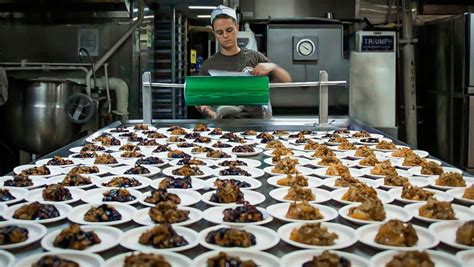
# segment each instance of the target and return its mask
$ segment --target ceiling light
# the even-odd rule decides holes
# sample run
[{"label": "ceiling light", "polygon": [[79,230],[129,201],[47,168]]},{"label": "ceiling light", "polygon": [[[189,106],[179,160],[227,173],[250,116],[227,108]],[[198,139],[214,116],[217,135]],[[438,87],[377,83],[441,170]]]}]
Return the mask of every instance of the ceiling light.
[{"label": "ceiling light", "polygon": [[211,15],[197,15],[197,18],[211,18]]},{"label": "ceiling light", "polygon": [[217,7],[213,6],[190,6],[187,8],[192,9],[214,9]]}]

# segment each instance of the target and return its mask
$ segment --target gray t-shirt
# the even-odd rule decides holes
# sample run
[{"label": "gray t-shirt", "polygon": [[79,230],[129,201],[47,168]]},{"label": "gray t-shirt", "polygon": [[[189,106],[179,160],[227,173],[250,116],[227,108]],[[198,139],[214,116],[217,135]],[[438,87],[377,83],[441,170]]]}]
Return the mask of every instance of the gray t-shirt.
[{"label": "gray t-shirt", "polygon": [[[201,75],[209,75],[208,70],[220,70],[237,72],[241,72],[247,67],[253,68],[260,63],[270,62],[269,59],[259,52],[245,48],[241,48],[241,50],[238,54],[231,56],[227,56],[222,54],[218,52],[205,61],[202,66],[199,73]],[[233,117],[236,118],[264,118],[271,114],[271,108],[262,106],[242,106],[242,112]]]}]

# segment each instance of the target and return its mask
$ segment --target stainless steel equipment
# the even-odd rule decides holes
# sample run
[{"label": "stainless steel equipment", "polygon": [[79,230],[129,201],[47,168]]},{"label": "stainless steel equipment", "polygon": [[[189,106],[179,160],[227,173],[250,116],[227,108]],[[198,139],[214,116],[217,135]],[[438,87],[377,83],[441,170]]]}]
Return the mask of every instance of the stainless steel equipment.
[{"label": "stainless steel equipment", "polygon": [[418,93],[421,106],[420,112],[422,123],[419,128],[419,147],[430,151],[440,158],[457,166],[474,171],[474,64],[474,14],[465,14],[425,24],[419,31],[418,58]]},{"label": "stainless steel equipment", "polygon": [[6,123],[1,127],[6,133],[6,138],[21,149],[34,154],[43,154],[65,145],[73,140],[78,134],[81,128],[81,124],[76,124],[70,121],[66,115],[64,108],[64,104],[69,97],[76,93],[85,93],[85,86],[73,82],[68,80],[49,78],[41,78],[30,80],[17,80],[11,79],[9,90],[9,98],[3,109],[3,121]]}]

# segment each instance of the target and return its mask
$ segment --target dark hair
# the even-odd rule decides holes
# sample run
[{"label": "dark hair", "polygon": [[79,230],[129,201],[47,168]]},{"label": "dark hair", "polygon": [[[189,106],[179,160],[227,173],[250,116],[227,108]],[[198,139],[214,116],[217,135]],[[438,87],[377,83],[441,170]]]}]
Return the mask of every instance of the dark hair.
[{"label": "dark hair", "polygon": [[214,30],[213,24],[215,20],[220,19],[230,19],[228,18],[232,19],[233,23],[236,24],[237,24],[237,21],[232,17],[226,14],[220,14],[216,16],[215,16],[214,20],[212,22],[212,27]]}]

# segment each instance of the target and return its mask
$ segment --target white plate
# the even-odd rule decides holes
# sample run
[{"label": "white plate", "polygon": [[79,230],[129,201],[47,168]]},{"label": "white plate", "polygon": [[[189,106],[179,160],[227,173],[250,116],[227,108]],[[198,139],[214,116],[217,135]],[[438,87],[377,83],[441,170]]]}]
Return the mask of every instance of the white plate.
[{"label": "white plate", "polygon": [[[102,175],[109,173],[111,173],[112,170],[115,170],[115,168],[113,169],[110,167],[103,165],[80,165],[83,166],[91,167],[95,166],[99,169],[99,173],[84,174],[80,174],[86,176],[93,175],[97,176]],[[75,166],[73,167],[66,167],[62,169],[62,173],[64,174],[68,174]]]},{"label": "white plate", "polygon": [[58,257],[73,261],[82,266],[102,266],[104,260],[99,255],[92,253],[78,251],[74,251],[70,250],[71,251],[58,251],[42,253],[35,253],[32,255],[18,261],[16,263],[14,266],[17,267],[31,266],[35,263],[39,261],[42,257],[50,255],[51,256],[58,256]]},{"label": "white plate", "polygon": [[254,152],[247,152],[249,153],[241,152],[233,152],[232,149],[234,148],[223,148],[222,150],[227,153],[229,154],[233,154],[237,156],[238,157],[249,157],[256,156],[263,152],[263,149],[261,148],[256,147],[252,149],[254,149]]},{"label": "white plate", "polygon": [[14,199],[7,201],[0,202],[1,203],[7,205],[13,204],[21,201],[26,197],[28,192],[29,192],[27,189],[15,187],[8,187],[2,186],[0,189],[8,189],[8,190],[10,193],[16,199]]},{"label": "white plate", "polygon": [[[260,165],[261,167],[261,162],[257,160],[254,159],[240,158],[238,160],[246,163],[248,168],[249,167],[258,168]],[[221,165],[219,165],[225,161],[234,161],[238,159],[220,159],[213,162],[219,167],[226,167]],[[245,167],[244,165],[243,167]]]},{"label": "white plate", "polygon": [[315,220],[311,220],[291,219],[286,217],[289,208],[291,203],[280,203],[271,205],[266,208],[267,212],[272,216],[282,221],[289,222],[317,222],[330,221],[336,218],[338,214],[337,210],[326,205],[321,205],[310,203],[311,206],[318,208],[323,217],[322,219]]},{"label": "white plate", "polygon": [[[215,164],[215,162],[211,160],[203,159],[198,159],[205,163],[205,165],[190,165],[193,166],[200,166],[198,167],[206,166],[208,167],[216,165]],[[181,159],[175,159],[169,162],[170,167],[171,166],[184,166],[182,165],[178,165],[179,161],[183,160]]]},{"label": "white plate", "polygon": [[[280,266],[280,262],[279,258],[269,253],[264,252],[260,251],[251,251],[246,249],[236,248],[228,249],[225,252],[227,255],[240,258],[242,260],[251,260],[258,266],[273,267]],[[208,267],[207,262],[208,258],[214,257],[218,255],[220,251],[208,251],[198,256],[193,260],[193,264],[188,266],[201,267]]]},{"label": "white plate", "polygon": [[[294,150],[292,150],[293,154],[294,155],[282,155],[282,157],[290,156],[291,157],[302,157],[306,155],[306,153],[302,151]],[[276,149],[270,149],[272,150],[267,150],[263,152],[263,154],[269,157],[273,157],[273,151]]]},{"label": "white plate", "polygon": [[[378,140],[379,141],[374,143],[368,142],[364,142],[362,141],[366,138],[358,138],[357,141],[358,144],[367,145],[367,146],[376,145],[376,144],[381,142],[382,141],[391,142],[391,139],[387,138],[386,138],[380,137],[382,138],[377,138]],[[370,137],[373,138],[375,137]]]},{"label": "white plate", "polygon": [[148,157],[152,155],[151,150],[143,150],[143,149],[139,151],[136,151],[143,155],[143,157],[122,157],[122,154],[126,151],[121,151],[112,153],[110,154],[118,160],[119,159],[131,161],[132,160],[137,160],[143,158]]},{"label": "white plate", "polygon": [[[197,178],[191,178],[191,185],[192,187],[188,189],[178,188],[169,188],[171,189],[190,190],[200,190],[207,187],[207,180],[205,181],[202,180]],[[159,185],[162,180],[166,178],[157,178],[150,183],[150,186],[156,189],[159,189]],[[172,179],[174,178],[169,178]]]},{"label": "white plate", "polygon": [[446,190],[460,188],[464,188],[464,189],[471,186],[474,182],[474,178],[463,176],[464,182],[465,180],[466,186],[464,187],[458,187],[444,186],[438,185],[437,186],[436,181],[439,177],[440,176],[430,176],[429,178],[428,176],[429,185],[434,188],[442,190]]},{"label": "white plate", "polygon": [[[169,162],[169,160],[165,159],[159,159],[164,163],[154,164],[140,164],[143,165],[160,168],[168,164]],[[152,157],[150,151],[150,156],[148,156],[144,158],[136,159],[138,158],[122,159],[124,160],[128,160],[129,162],[130,163],[125,163],[126,165],[135,166],[138,160],[143,159],[150,157]]]},{"label": "white plate", "polygon": [[[94,186],[96,181],[101,179],[103,179],[95,175],[84,175],[86,178],[86,176],[90,179],[91,183],[89,184],[78,186],[64,186],[67,188],[74,188],[85,189]],[[61,175],[49,178],[45,180],[45,184],[48,185],[54,184],[58,184],[62,182],[66,176],[64,173],[63,175]]]},{"label": "white plate", "polygon": [[[344,194],[350,189],[348,188],[343,188],[332,191],[331,194],[332,199],[343,204],[349,204],[358,203],[356,202],[346,201],[341,199]],[[385,204],[390,203],[394,201],[394,197],[387,192],[383,190],[379,189],[375,189],[376,192],[378,197],[381,201],[381,202]]]},{"label": "white plate", "polygon": [[3,214],[7,208],[7,206],[5,204],[1,203],[0,204],[0,214],[2,214],[3,216]]},{"label": "white plate", "polygon": [[468,250],[460,251],[456,254],[456,258],[462,263],[462,266],[469,266],[473,264],[474,262],[474,250],[470,249],[472,250]]},{"label": "white plate", "polygon": [[[425,202],[423,201],[412,200],[406,199],[401,197],[402,189],[403,188],[400,187],[389,190],[388,193],[397,200],[406,203],[412,203]],[[428,189],[424,188],[424,190],[434,192],[434,197],[439,201],[443,201],[452,202],[454,198],[446,193],[445,192],[433,189]]]},{"label": "white plate", "polygon": [[[344,159],[340,159],[341,163],[346,166],[349,167],[353,167],[357,165],[357,161],[348,160]],[[320,158],[318,158],[311,161],[310,162],[311,165],[320,168],[325,168],[330,166],[320,165],[320,162],[323,160]]]},{"label": "white plate", "polygon": [[[277,183],[278,181],[279,180],[287,177],[287,175],[281,175],[279,176],[273,176],[267,179],[267,183],[273,186],[278,187],[289,187],[291,186],[286,186],[280,185]],[[323,182],[321,179],[309,176],[304,176],[307,178],[308,182],[308,187],[316,188],[321,186]]]},{"label": "white plate", "polygon": [[[29,175],[29,177],[35,177],[46,178],[54,176],[59,175],[61,174],[63,169],[60,167],[52,166],[48,166],[46,167],[50,170],[50,174],[44,175]],[[19,174],[24,170],[26,170],[30,168],[39,167],[39,166],[31,164],[27,165],[22,165],[14,168],[14,170],[13,170],[15,174]]]},{"label": "white plate", "polygon": [[[301,250],[295,251],[284,255],[281,259],[282,266],[301,266],[307,262],[312,261],[313,257],[321,255],[323,251],[317,250]],[[366,267],[368,264],[368,260],[360,256],[351,253],[333,250],[328,251],[346,259],[350,262],[352,267]]]},{"label": "white plate", "polygon": [[[300,174],[305,175],[309,175],[313,174],[315,170],[310,168],[298,165],[295,166],[296,170],[299,171]],[[272,176],[280,176],[283,174],[281,173],[274,173],[273,170],[276,166],[268,166],[263,169],[264,172]]]},{"label": "white plate", "polygon": [[[164,159],[172,160],[179,159],[183,159],[181,158],[169,158],[168,156],[168,152],[170,151],[166,151],[164,152],[152,153],[152,156],[159,157],[157,158]],[[178,149],[184,152],[192,158],[193,157],[190,153],[186,153],[183,149]]]},{"label": "white plate", "polygon": [[48,161],[52,160],[54,158],[49,158],[41,159],[35,162],[36,165],[38,166],[47,165],[49,168],[49,166],[62,167],[67,167],[77,165],[81,163],[78,159],[74,158],[70,158],[64,157],[62,158],[65,159],[73,161],[73,163],[72,164],[60,165],[48,165]]},{"label": "white plate", "polygon": [[[31,186],[21,187],[11,186],[9,187],[13,187],[25,189],[31,189],[39,187],[47,183],[45,178],[33,177],[27,177],[32,180],[33,185]],[[0,178],[0,187],[5,187],[4,183],[9,180],[13,180],[15,178],[12,176],[3,176],[1,177]],[[55,178],[57,177],[52,177],[54,178],[49,178],[48,180]]]},{"label": "white plate", "polygon": [[[183,255],[177,253],[164,251],[161,251],[154,254],[159,255],[164,257],[164,258],[171,266],[184,267],[192,266],[192,261],[187,257]],[[129,252],[120,254],[113,257],[107,260],[102,266],[105,267],[111,267],[124,266],[125,257],[133,255],[132,254],[138,255],[136,254],[142,253],[138,251],[136,252]]]},{"label": "white plate", "polygon": [[182,251],[190,249],[198,245],[199,241],[198,233],[191,229],[181,226],[173,226],[172,227],[176,233],[184,238],[188,243],[187,245],[179,247],[158,249],[153,247],[152,245],[144,245],[139,243],[138,240],[142,233],[153,228],[155,226],[144,226],[132,229],[126,232],[125,233],[120,240],[120,245],[130,250],[135,250],[143,252],[148,252],[171,251]]},{"label": "white plate", "polygon": [[0,250],[13,249],[14,249],[26,246],[35,242],[41,239],[47,232],[47,228],[44,226],[40,224],[32,222],[14,222],[9,221],[5,222],[0,222],[0,228],[6,227],[9,226],[15,226],[27,229],[28,233],[28,236],[26,240],[18,243],[16,243],[5,245],[0,245]]},{"label": "white plate", "polygon": [[[25,200],[29,202],[40,201],[38,202],[49,201],[49,200],[44,200],[42,194],[44,189],[46,188],[37,188],[39,189],[34,189],[28,192],[25,197]],[[55,202],[59,202],[68,204],[76,202],[80,200],[85,191],[81,189],[72,187],[67,187],[69,188],[66,188],[71,194],[72,199],[64,201],[53,201]]]},{"label": "white plate", "polygon": [[[429,175],[421,174],[421,171],[422,167],[414,167],[409,169],[408,168],[408,172],[413,175],[427,177],[433,176],[434,175]],[[447,167],[442,167],[443,171],[446,172],[452,172],[462,174],[464,173],[460,170],[455,168]]]},{"label": "white plate", "polygon": [[[383,185],[383,179],[380,180],[380,179],[375,180],[367,178],[363,178],[359,177],[356,179],[365,184],[374,188],[377,188]],[[333,178],[335,177],[331,178],[327,178],[323,180],[323,185],[332,189],[336,189],[345,188],[347,187],[341,187],[335,186],[335,183],[338,178]]]},{"label": "white plate", "polygon": [[131,205],[137,203],[140,198],[141,200],[142,194],[142,193],[134,189],[131,189],[127,188],[126,190],[130,192],[131,195],[135,197],[135,199],[131,201],[126,202],[108,201],[103,201],[104,194],[103,196],[103,194],[113,189],[119,189],[121,188],[113,187],[109,187],[105,188],[99,188],[88,190],[81,198],[82,201],[86,203],[91,203],[95,204],[104,203],[116,203],[129,204]]},{"label": "white plate", "polygon": [[[194,166],[192,167],[197,167],[204,173],[201,175],[195,175],[189,176],[192,178],[202,178],[210,176],[213,174],[213,169],[210,168],[205,166]],[[163,170],[163,174],[167,176],[175,177],[179,177],[180,178],[185,177],[182,175],[176,175],[172,173],[173,171],[183,167],[184,166],[172,166]]]},{"label": "white plate", "polygon": [[15,262],[15,256],[11,253],[7,251],[3,250],[0,250],[0,266],[8,267],[12,267],[14,262]]},{"label": "white plate", "polygon": [[273,219],[264,208],[258,207],[256,208],[263,214],[263,220],[256,222],[247,222],[243,223],[235,222],[227,222],[223,220],[224,215],[223,214],[224,210],[229,209],[233,209],[243,205],[236,204],[231,205],[223,206],[217,206],[209,208],[203,211],[203,218],[207,221],[216,224],[221,225],[240,226],[245,227],[248,225],[261,225],[266,224],[272,221]]},{"label": "white plate", "polygon": [[56,207],[60,214],[60,216],[48,219],[38,220],[25,220],[17,219],[13,218],[14,211],[23,206],[31,203],[25,202],[27,203],[22,203],[11,206],[7,209],[3,215],[3,218],[9,221],[23,222],[27,221],[26,222],[30,221],[44,224],[49,223],[60,221],[66,218],[67,218],[68,215],[72,208],[67,204],[56,202],[40,202],[46,204],[50,204]]},{"label": "white plate", "polygon": [[[318,176],[324,178],[338,178],[341,176],[335,176],[327,175],[326,172],[328,168],[329,167],[323,167],[325,168],[320,168],[313,170],[313,173]],[[351,176],[355,177],[359,177],[363,176],[363,174],[361,170],[353,168],[349,168],[349,173],[350,171]]]},{"label": "white plate", "polygon": [[385,204],[383,205],[386,213],[386,219],[382,221],[373,221],[357,219],[352,217],[348,215],[350,208],[358,206],[362,204],[359,203],[347,205],[339,209],[339,215],[343,218],[354,223],[359,224],[379,223],[383,223],[388,221],[392,219],[396,219],[400,220],[404,222],[408,222],[412,219],[412,215],[406,210],[402,207],[396,206],[397,205]]},{"label": "white plate", "polygon": [[[364,175],[368,177],[377,179],[379,178],[383,178],[387,175],[380,175],[372,174],[371,171],[374,167],[367,167],[359,170],[363,173],[364,173]],[[411,177],[412,175],[412,174],[404,170],[396,169],[398,175],[405,177]]]},{"label": "white plate", "polygon": [[[117,175],[124,175],[126,171],[133,168],[135,166],[119,166],[121,167],[116,167],[112,169],[110,173]],[[147,177],[151,177],[160,173],[161,170],[159,168],[147,165],[140,165],[146,168],[151,172],[147,174],[139,174],[139,175]]]},{"label": "white plate", "polygon": [[127,204],[117,203],[108,203],[106,204],[116,209],[118,213],[122,216],[121,220],[105,222],[92,222],[84,220],[84,217],[88,210],[93,207],[97,207],[102,204],[85,204],[78,206],[74,207],[71,211],[68,216],[68,220],[75,223],[85,225],[85,224],[92,225],[117,225],[122,224],[128,222],[132,220],[137,209]]},{"label": "white plate", "polygon": [[[252,205],[257,205],[265,201],[265,196],[261,193],[246,189],[241,189],[241,193],[242,192],[244,196],[244,200],[249,202]],[[214,191],[207,192],[203,194],[201,200],[206,203],[213,206],[226,206],[235,205],[235,202],[231,203],[220,203],[212,202],[210,199],[212,195],[212,194],[216,193],[216,190],[212,190]]]},{"label": "white plate", "polygon": [[466,188],[457,188],[453,189],[446,191],[447,194],[462,202],[467,204],[474,205],[474,199],[470,199],[464,198],[462,197]]},{"label": "white plate", "polygon": [[[247,231],[255,236],[256,244],[246,248],[240,246],[239,248],[250,250],[266,250],[271,248],[275,246],[279,243],[280,239],[275,231],[266,227],[260,226],[245,226],[243,230]],[[211,227],[207,228],[200,231],[199,236],[200,244],[205,247],[212,250],[218,250],[225,251],[231,248],[236,248],[234,247],[222,247],[218,245],[209,243],[206,240],[206,236],[212,231],[218,230],[224,228],[233,228],[232,226],[226,225],[218,225]]]},{"label": "white plate", "polygon": [[[454,267],[469,266],[467,265],[462,265],[454,256],[449,254],[445,252],[432,250],[427,250],[429,257],[434,264],[434,266],[449,267]],[[379,253],[371,258],[370,263],[370,267],[377,267],[384,266],[393,259],[393,257],[399,254],[404,253],[402,252],[393,250],[390,250]]]},{"label": "white plate", "polygon": [[127,189],[129,188],[139,190],[147,187],[151,184],[152,180],[148,178],[138,175],[115,175],[113,176],[108,176],[97,179],[94,182],[95,185],[100,188],[111,188],[108,186],[104,186],[103,183],[107,183],[113,179],[117,177],[124,177],[132,179],[136,179],[137,181],[141,183],[141,185],[132,187],[121,187]]},{"label": "white plate", "polygon": [[[82,251],[86,252],[95,253],[105,251],[114,247],[119,244],[119,240],[123,234],[123,232],[115,227],[107,226],[89,225],[84,226],[80,226],[81,230],[87,232],[94,231],[101,240],[101,242],[97,244],[88,247]],[[66,249],[57,247],[53,245],[54,239],[61,233],[62,229],[48,233],[41,241],[41,245],[45,250],[52,251],[70,251],[74,249]],[[67,226],[63,228],[64,230]]]},{"label": "white plate", "polygon": [[[313,203],[320,203],[325,202],[331,199],[331,192],[322,189],[316,188],[310,188],[315,196],[316,196],[316,200],[312,201],[308,201],[308,202]],[[293,202],[293,200],[288,200],[284,199],[284,196],[287,195],[289,189],[290,188],[287,187],[283,188],[278,188],[273,190],[269,192],[269,195],[274,199],[281,202]]]},{"label": "white plate", "polygon": [[[167,192],[175,194],[181,199],[181,203],[178,205],[185,206],[189,206],[193,205],[197,203],[201,200],[201,194],[193,190],[171,189],[167,189]],[[151,195],[151,191],[143,192],[139,200],[139,203],[146,206],[150,207],[154,207],[156,205],[154,204],[148,203],[143,200],[147,197]]]},{"label": "white plate", "polygon": [[[246,176],[244,177],[254,178],[258,178],[264,175],[265,174],[262,170],[257,168],[249,167],[241,166],[243,167],[238,167],[241,169],[249,173],[250,175],[251,176]],[[222,170],[228,169],[230,167],[221,167],[213,170],[213,175],[220,177],[226,177],[231,175],[221,175],[219,172]],[[235,176],[237,175],[233,175],[231,176]]]},{"label": "white plate", "polygon": [[[74,147],[69,149],[70,152],[75,153],[80,153],[80,152],[83,147],[84,146],[80,146],[78,147]],[[106,149],[104,150],[100,150],[96,152],[104,152],[108,150],[108,147],[103,146],[99,145],[100,146],[104,148]],[[89,152],[95,152],[93,151],[86,151]],[[119,147],[121,146],[116,146]]]},{"label": "white plate", "polygon": [[258,180],[253,178],[249,178],[244,176],[227,176],[223,177],[214,177],[209,179],[205,181],[207,187],[212,189],[216,189],[216,187],[213,183],[218,179],[223,180],[227,180],[234,179],[242,182],[246,182],[250,184],[250,187],[241,187],[241,189],[256,189],[262,186],[262,183]]},{"label": "white plate", "polygon": [[[292,159],[297,159],[298,161],[297,165],[303,166],[312,164],[310,163],[312,162],[308,159],[301,157],[295,157],[291,156],[293,157],[288,157]],[[264,158],[264,162],[265,164],[273,166],[277,164],[273,162],[272,158],[266,158],[265,160]],[[287,157],[282,157],[285,158]]]},{"label": "white plate", "polygon": [[377,233],[381,224],[368,224],[360,227],[356,230],[357,238],[360,242],[366,245],[380,249],[390,250],[389,249],[404,251],[411,251],[428,249],[437,246],[439,242],[438,238],[434,235],[427,229],[417,225],[413,225],[418,237],[418,241],[414,246],[410,247],[400,247],[380,244],[375,242],[374,240]]},{"label": "white plate", "polygon": [[[199,210],[195,208],[183,206],[178,206],[178,210],[185,210],[190,211],[188,215],[189,219],[178,223],[173,223],[174,226],[181,226],[190,225],[202,219],[202,212]],[[149,213],[150,208],[144,208],[135,212],[133,216],[133,221],[141,225],[155,225],[160,223],[156,223],[150,218]]]},{"label": "white plate", "polygon": [[323,227],[327,227],[330,233],[334,232],[338,235],[338,239],[334,240],[334,245],[328,246],[318,246],[301,243],[294,241],[290,239],[290,235],[293,229],[297,229],[308,223],[305,222],[295,222],[293,223],[285,224],[278,228],[278,234],[282,240],[289,244],[300,248],[309,249],[318,249],[322,250],[329,249],[340,249],[352,246],[354,244],[357,242],[356,234],[355,230],[347,226],[336,223],[322,222],[321,225]]},{"label": "white plate", "polygon": [[430,230],[432,234],[437,236],[440,240],[442,242],[448,245],[458,249],[466,249],[474,251],[474,247],[461,244],[456,241],[456,233],[459,227],[468,221],[459,220],[455,221],[450,220],[452,221],[447,221],[437,222],[430,225],[428,229]]},{"label": "white plate", "polygon": [[[431,223],[434,222],[446,221],[450,221],[451,222],[456,220],[453,220],[442,220],[424,217],[419,215],[419,208],[427,203],[425,202],[421,202],[419,203],[415,203],[407,205],[403,208],[407,211],[415,218],[419,220]],[[456,219],[457,220],[467,220],[474,219],[474,212],[470,208],[455,204],[451,204],[454,211]]]},{"label": "white plate", "polygon": [[[430,184],[429,183],[427,179],[423,177],[411,176],[410,177],[406,177],[412,185],[416,186],[421,188],[426,187]],[[392,186],[384,185],[384,178],[379,178],[381,179],[377,179],[374,181],[380,181],[378,182],[382,184],[379,186],[386,189],[401,188],[403,187],[401,186]]]}]

